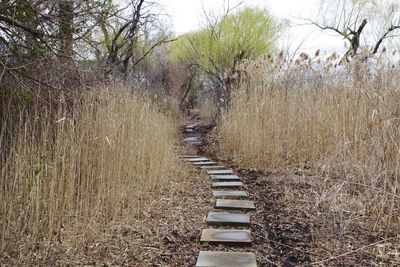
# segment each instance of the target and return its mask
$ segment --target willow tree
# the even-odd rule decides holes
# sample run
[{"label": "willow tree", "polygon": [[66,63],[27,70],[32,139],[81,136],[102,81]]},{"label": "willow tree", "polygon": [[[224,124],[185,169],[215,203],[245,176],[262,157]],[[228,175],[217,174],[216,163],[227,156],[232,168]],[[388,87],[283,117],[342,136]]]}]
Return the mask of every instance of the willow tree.
[{"label": "willow tree", "polygon": [[[232,86],[232,78],[230,74],[234,72],[238,64],[245,59],[251,60],[269,52],[274,49],[274,44],[276,40],[279,27],[266,10],[257,8],[245,8],[231,14],[226,14],[219,19],[214,23],[210,23],[202,29],[184,35],[173,45],[172,52],[172,56],[175,60],[187,65],[192,70],[188,80],[192,81],[195,74],[204,82],[208,82],[212,84],[212,89],[216,94],[220,105],[223,98],[225,104],[229,103]],[[191,87],[187,85],[185,97]]]}]

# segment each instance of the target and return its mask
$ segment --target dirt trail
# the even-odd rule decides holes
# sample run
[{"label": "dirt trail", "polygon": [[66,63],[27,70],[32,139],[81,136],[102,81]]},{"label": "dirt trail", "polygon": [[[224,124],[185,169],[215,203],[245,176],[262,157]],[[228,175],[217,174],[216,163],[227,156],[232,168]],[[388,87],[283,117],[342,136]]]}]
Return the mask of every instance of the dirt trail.
[{"label": "dirt trail", "polygon": [[283,197],[283,187],[278,182],[274,180],[274,174],[251,171],[240,167],[231,162],[222,159],[218,159],[207,141],[207,133],[211,128],[211,126],[200,122],[200,118],[192,121],[197,123],[196,131],[205,142],[202,146],[198,144],[196,154],[201,155],[205,155],[209,158],[223,163],[223,165],[234,170],[242,179],[250,198],[256,202],[256,210],[252,217],[252,222],[251,229],[253,241],[251,250],[256,254],[258,266],[295,266],[306,265],[312,261],[307,251],[312,242],[309,224],[300,218],[303,214],[293,213],[287,209]]},{"label": "dirt trail", "polygon": [[212,129],[210,125],[204,124],[197,127],[203,141],[196,152],[231,169],[240,176],[250,197],[256,204],[256,211],[253,215],[251,229],[253,240],[251,251],[255,253],[258,266],[282,266],[286,267],[295,266],[398,266],[396,262],[384,258],[379,259],[374,255],[376,248],[370,247],[363,249],[357,249],[383,240],[378,237],[360,229],[350,227],[343,229],[336,223],[331,214],[318,213],[314,203],[310,201],[311,197],[315,192],[315,183],[310,183],[308,179],[320,179],[307,170],[290,169],[282,170],[257,170],[244,168],[216,153],[215,140],[207,134]]},{"label": "dirt trail", "polygon": [[258,266],[307,266],[311,261],[310,255],[307,251],[312,245],[312,237],[310,231],[311,225],[304,219],[305,215],[300,211],[294,213],[287,207],[283,195],[284,185],[275,179],[278,174],[260,172],[242,168],[234,163],[219,158],[212,151],[207,143],[199,149],[203,153],[209,158],[222,162],[224,166],[231,168],[241,177],[251,198],[256,202],[256,211],[252,217],[252,224],[251,229],[253,237],[253,243],[252,248],[256,254]]}]

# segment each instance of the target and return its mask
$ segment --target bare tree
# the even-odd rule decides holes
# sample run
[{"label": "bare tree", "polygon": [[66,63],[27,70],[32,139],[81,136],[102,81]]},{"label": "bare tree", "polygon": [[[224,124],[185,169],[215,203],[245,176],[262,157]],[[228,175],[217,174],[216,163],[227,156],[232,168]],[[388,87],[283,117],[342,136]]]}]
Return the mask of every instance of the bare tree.
[{"label": "bare tree", "polygon": [[74,26],[73,22],[74,18],[74,5],[73,1],[69,0],[60,0],[58,4],[58,8],[59,10],[58,14],[59,22],[59,31],[60,41],[61,45],[60,48],[62,55],[66,58],[70,58],[73,54],[73,31]]},{"label": "bare tree", "polygon": [[[314,25],[323,30],[333,31],[349,43],[349,48],[345,55],[346,59],[350,56],[356,55],[360,47],[362,38],[365,37],[367,45],[371,41],[374,42],[372,52],[377,53],[383,41],[389,38],[394,31],[400,28],[400,11],[399,6],[396,1],[379,1],[357,0],[352,1],[346,0],[339,0],[333,5],[331,1],[321,1],[318,14],[316,20],[306,19],[307,23]],[[369,33],[375,29],[375,40],[373,41]],[[372,29],[367,33],[366,27],[368,23]]]},{"label": "bare tree", "polygon": [[386,5],[381,4],[381,8],[385,13],[377,17],[376,22],[378,24],[378,28],[375,29],[373,33],[375,37],[376,42],[373,48],[373,53],[377,53],[383,42],[390,40],[394,40],[397,35],[396,34],[397,30],[400,29],[400,3],[397,1],[391,1],[385,4]]},{"label": "bare tree", "polygon": [[81,73],[79,69],[82,65],[89,66],[94,63],[103,69],[105,73],[118,75],[126,78],[130,72],[134,71],[134,67],[150,54],[153,49],[162,44],[171,41],[169,34],[160,34],[161,26],[159,9],[155,9],[155,3],[148,0],[112,1],[108,0],[60,0],[56,1],[36,0],[0,1],[0,82],[8,83],[12,81],[14,85],[4,86],[12,88],[22,86],[32,89],[41,85],[48,88],[65,87],[71,88],[73,83],[80,82]]},{"label": "bare tree", "polygon": [[[100,26],[102,34],[104,37],[106,50],[104,56],[106,59],[106,67],[105,74],[121,75],[126,79],[130,71],[153,51],[157,47],[163,44],[175,40],[168,34],[160,34],[160,31],[164,32],[161,26],[159,19],[160,14],[156,12],[155,3],[145,0],[132,0],[123,5],[115,6],[114,11],[106,16],[98,16],[97,21]],[[136,53],[140,43],[147,43],[145,51],[141,54]],[[148,38],[151,34],[155,38]]]},{"label": "bare tree", "polygon": [[17,88],[21,86],[34,89],[39,85],[43,87],[52,88],[63,86],[66,79],[78,81],[78,79],[68,77],[68,73],[75,75],[74,71],[68,72],[64,63],[68,63],[68,68],[74,69],[77,55],[74,45],[79,42],[91,42],[91,31],[97,26],[91,15],[93,11],[103,12],[103,6],[110,1],[104,0],[97,1],[83,0],[78,1],[66,0],[55,1],[35,0],[16,0],[12,1],[0,1],[0,68],[2,87]]}]

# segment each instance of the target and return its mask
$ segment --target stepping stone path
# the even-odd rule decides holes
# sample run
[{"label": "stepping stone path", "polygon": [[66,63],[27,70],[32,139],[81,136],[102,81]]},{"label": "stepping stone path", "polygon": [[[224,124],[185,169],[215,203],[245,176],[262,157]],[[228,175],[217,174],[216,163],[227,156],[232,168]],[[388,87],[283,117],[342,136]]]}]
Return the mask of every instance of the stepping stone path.
[{"label": "stepping stone path", "polygon": [[[252,240],[250,229],[238,229],[234,227],[251,228],[251,215],[246,213],[255,209],[254,201],[248,200],[248,195],[246,191],[240,190],[244,185],[239,176],[235,175],[233,171],[205,157],[196,155],[187,155],[181,157],[187,162],[206,171],[210,178],[210,192],[212,188],[228,188],[231,190],[216,190],[212,191],[213,196],[216,200],[215,208],[221,212],[211,211],[209,212],[206,219],[206,224],[215,228],[211,228],[203,229],[200,239],[200,243],[217,244],[229,247],[229,252],[221,251],[200,251],[197,258],[196,267],[257,267],[255,254],[250,252],[243,252],[235,251],[235,246],[251,246]],[[197,146],[202,144],[201,138],[196,135],[196,125],[189,125],[184,128],[184,132],[193,134],[184,140],[187,144]],[[224,212],[224,210],[238,210],[233,212]],[[224,229],[218,229],[223,225]]]}]

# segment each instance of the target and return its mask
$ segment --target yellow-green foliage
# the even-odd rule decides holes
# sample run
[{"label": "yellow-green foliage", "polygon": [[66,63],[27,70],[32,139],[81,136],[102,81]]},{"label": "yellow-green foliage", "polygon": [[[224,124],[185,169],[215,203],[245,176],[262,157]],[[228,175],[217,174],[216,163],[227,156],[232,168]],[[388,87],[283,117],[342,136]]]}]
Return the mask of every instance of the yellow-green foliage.
[{"label": "yellow-green foliage", "polygon": [[254,59],[261,55],[270,51],[273,47],[272,42],[276,39],[278,27],[274,21],[265,10],[254,8],[247,8],[223,18],[215,25],[208,25],[206,28],[181,36],[179,40],[173,44],[171,51],[173,59],[177,61],[190,61],[197,64],[200,69],[206,73],[220,74],[228,68],[233,68],[237,62],[243,59]]}]

